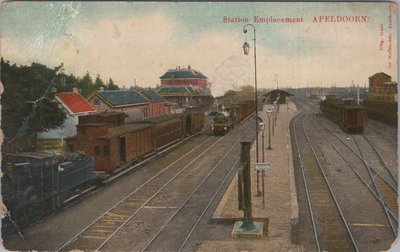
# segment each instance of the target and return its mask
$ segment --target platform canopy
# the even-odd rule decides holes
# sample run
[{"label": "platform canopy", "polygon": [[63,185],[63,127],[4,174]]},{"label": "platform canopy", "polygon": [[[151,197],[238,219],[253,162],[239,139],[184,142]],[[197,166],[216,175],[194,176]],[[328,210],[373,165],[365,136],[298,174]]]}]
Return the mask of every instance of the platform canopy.
[{"label": "platform canopy", "polygon": [[271,104],[275,101],[276,101],[279,96],[279,101],[277,101],[281,104],[285,104],[287,102],[287,98],[288,96],[292,96],[294,95],[284,90],[276,89],[261,95],[264,97],[265,97],[265,101],[267,104]]}]

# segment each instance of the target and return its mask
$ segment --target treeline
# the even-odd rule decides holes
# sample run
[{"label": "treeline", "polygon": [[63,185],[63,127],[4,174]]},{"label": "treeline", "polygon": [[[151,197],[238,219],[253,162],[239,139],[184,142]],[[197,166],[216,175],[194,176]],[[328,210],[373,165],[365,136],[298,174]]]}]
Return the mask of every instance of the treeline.
[{"label": "treeline", "polygon": [[67,116],[54,100],[54,94],[61,92],[71,92],[74,88],[78,88],[82,96],[86,97],[96,90],[99,90],[101,86],[106,90],[114,90],[119,89],[111,78],[105,83],[98,74],[94,81],[93,81],[88,71],[83,77],[77,77],[72,74],[68,75],[64,73],[63,63],[53,69],[38,63],[33,63],[29,66],[12,64],[1,57],[1,79],[4,89],[1,99],[2,110],[1,113],[1,126],[4,136],[4,144],[18,138],[61,126]]}]

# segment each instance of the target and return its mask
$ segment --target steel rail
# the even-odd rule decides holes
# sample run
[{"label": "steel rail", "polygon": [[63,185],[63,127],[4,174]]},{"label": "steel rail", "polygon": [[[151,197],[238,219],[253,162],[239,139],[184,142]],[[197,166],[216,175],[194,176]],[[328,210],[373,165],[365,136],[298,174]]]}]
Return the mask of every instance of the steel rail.
[{"label": "steel rail", "polygon": [[385,214],[391,226],[393,233],[394,231],[395,236],[397,236],[397,230],[396,232],[397,227],[392,221],[392,220],[389,215],[388,210],[390,210],[388,206],[385,205],[384,199],[379,188],[376,184],[374,177],[373,175],[372,177],[371,171],[368,165],[368,163],[361,148],[359,144],[353,136],[353,140],[355,143],[361,154],[363,158],[364,163],[367,169],[370,176],[372,182],[377,194],[382,201],[380,202],[383,204],[381,204],[385,212]]},{"label": "steel rail", "polygon": [[[204,141],[199,145],[195,148],[188,152],[187,153],[164,168],[159,172],[152,177],[147,181],[131,192],[111,207],[107,210],[101,215],[89,224],[82,230],[69,240],[56,250],[56,251],[60,251],[61,250],[76,240],[79,236],[80,235],[87,230],[94,224],[103,217],[109,212],[115,208],[133,194],[156,178],[162,173],[167,170],[174,165],[174,164],[183,159],[190,154],[208,142],[215,137],[210,137]],[[222,139],[219,139],[219,140],[209,147],[210,148]]]},{"label": "steel rail", "polygon": [[167,186],[184,171],[192,164],[203,156],[207,151],[213,147],[220,141],[226,137],[224,136],[217,141],[216,142],[201,153],[193,160],[188,164],[165,184],[158,190],[148,199],[132,214],[111,234],[110,234],[108,238],[103,241],[96,249],[97,251],[101,249],[121,228],[137,214],[140,210],[144,208],[145,205],[158,195],[159,191],[160,192]]},{"label": "steel rail", "polygon": [[[332,130],[325,126],[322,126],[326,129],[341,142],[353,153],[362,161],[363,160],[361,156],[352,149],[345,141],[335,134]],[[397,191],[398,191],[396,186],[391,183],[381,174],[377,171],[377,169],[369,164],[368,164],[371,169],[394,190]],[[311,118],[316,122],[319,123],[315,118]],[[318,127],[317,128],[318,130]]]},{"label": "steel rail", "polygon": [[[379,121],[375,120],[369,120],[367,125],[368,129],[369,129],[375,132],[376,134],[381,136],[388,142],[392,145],[396,146],[397,149],[397,137],[394,142],[393,139],[394,138],[389,138],[385,135],[380,132],[382,131],[377,130],[376,127],[379,127],[380,130],[382,128],[378,125],[376,124],[380,124]],[[392,128],[388,127],[389,126],[383,123],[384,127],[386,127],[386,129],[392,130]],[[397,130],[396,131],[397,133]]]},{"label": "steel rail", "polygon": [[352,244],[356,251],[359,251],[356,241],[355,241],[347,222],[346,218],[345,218],[343,213],[335,196],[332,188],[324,171],[315,151],[310,139],[305,129],[305,126],[304,121],[305,123],[304,117],[302,122],[303,130],[308,142],[310,147],[312,151],[324,178],[327,186],[328,186],[329,191],[334,201],[342,219],[343,223],[345,226],[349,236],[352,242]]},{"label": "steel rail", "polygon": [[[243,135],[247,133],[249,129],[247,129],[244,133],[232,146],[220,160],[207,174],[204,178],[181,205],[177,209],[169,219],[165,221],[161,227],[151,240],[146,243],[146,245],[139,251],[145,251],[152,243],[165,228],[180,211],[192,197],[206,181],[211,175],[231,152],[236,146],[239,142],[242,139]],[[237,163],[237,162],[238,161],[234,162]]]},{"label": "steel rail", "polygon": [[[391,219],[388,215],[389,214],[394,219],[398,222],[398,220],[396,216],[391,210],[391,209],[387,207],[385,202],[381,195],[372,188],[371,188],[369,183],[361,176],[357,170],[347,159],[343,154],[328,138],[316,127],[318,131],[322,134],[327,141],[336,151],[342,158],[345,163],[350,167],[357,176],[364,184],[367,188],[378,201],[380,203],[384,210],[386,214],[388,220],[392,228],[393,232],[395,233],[397,232],[393,230],[394,229],[396,228],[394,227]],[[373,182],[374,183],[373,179],[371,179]],[[377,187],[376,190],[378,190]]]},{"label": "steel rail", "polygon": [[215,199],[225,183],[236,166],[240,159],[240,156],[233,165],[231,169],[224,179],[221,183],[217,190],[200,216],[195,223],[178,250],[178,252],[180,252],[185,245],[200,221],[203,217]]},{"label": "steel rail", "polygon": [[302,116],[304,116],[303,111],[301,114],[297,115],[295,119],[293,121],[293,127],[294,137],[298,154],[298,157],[300,161],[301,170],[302,174],[303,182],[305,186],[305,190],[307,198],[308,206],[313,228],[314,236],[316,243],[317,247],[317,251],[321,251],[321,247],[319,241],[316,227],[316,223],[311,199],[306,178],[304,167],[304,163],[301,155],[297,137],[296,130],[296,124],[298,119]]},{"label": "steel rail", "polygon": [[[362,175],[360,175],[356,168],[351,164],[340,150],[324,135],[318,127],[315,127],[324,137],[327,141],[336,151],[342,158],[345,163],[350,167],[357,176],[363,183],[366,187],[378,201],[383,207],[387,208],[386,204],[382,198],[377,194],[373,188],[371,188],[369,183],[366,181],[365,180]],[[387,209],[392,218],[394,218],[397,222],[398,220],[395,214],[390,209]],[[391,222],[390,218],[389,221],[390,222]]]},{"label": "steel rail", "polygon": [[[371,139],[364,134],[363,135],[363,136],[367,141],[373,148],[379,157],[380,160],[385,169],[387,170],[393,179],[396,183],[397,184],[398,182],[396,177],[389,168],[384,160],[384,159],[379,151],[376,146],[372,143]],[[398,186],[396,185],[395,185],[396,187]]]}]

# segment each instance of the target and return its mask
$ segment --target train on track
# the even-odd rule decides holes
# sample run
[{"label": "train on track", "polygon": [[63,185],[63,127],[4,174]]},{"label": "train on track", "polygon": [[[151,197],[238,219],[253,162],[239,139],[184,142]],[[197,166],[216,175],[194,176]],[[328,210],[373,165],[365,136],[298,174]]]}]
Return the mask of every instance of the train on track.
[{"label": "train on track", "polygon": [[224,135],[232,129],[234,125],[238,124],[246,118],[255,111],[255,102],[251,100],[247,100],[237,104],[234,104],[227,108],[222,112],[220,112],[215,115],[213,121],[215,122],[211,126],[211,130],[214,135]]},{"label": "train on track", "polygon": [[320,108],[323,114],[330,119],[337,123],[341,128],[347,132],[352,133],[359,133],[363,132],[365,125],[367,121],[367,116],[366,111],[364,107],[360,105],[354,104],[350,101],[346,101],[339,99],[337,99],[335,95],[327,95],[325,100],[320,102]]},{"label": "train on track", "polygon": [[4,218],[2,224],[2,234],[5,235],[16,232],[16,227],[23,228],[31,224],[36,223],[45,217],[57,211],[62,206],[64,201],[76,194],[76,190],[82,190],[94,183],[97,180],[93,173],[93,158],[81,152],[57,154],[53,154],[41,152],[28,152],[24,153],[13,154],[7,157],[8,161],[4,170],[3,168],[2,187],[2,197],[11,218]]},{"label": "train on track", "polygon": [[77,126],[77,135],[67,140],[67,147],[69,152],[63,153],[29,152],[8,155],[7,162],[3,162],[2,196],[9,213],[8,218],[3,219],[2,234],[10,234],[37,222],[59,210],[80,192],[101,184],[103,180],[126,167],[139,162],[199,131],[204,127],[204,113],[200,111],[192,111],[184,113],[154,118],[127,124],[124,123],[124,113],[114,112],[93,114],[79,117],[79,122]]},{"label": "train on track", "polygon": [[83,151],[94,158],[94,170],[99,173],[111,173],[123,165],[128,165],[142,160],[147,157],[156,153],[167,146],[180,141],[186,137],[199,131],[204,127],[204,113],[201,111],[192,111],[186,113],[174,114],[148,119],[127,124],[121,123],[121,117],[124,114],[115,112],[89,115],[79,117],[79,122],[77,126],[77,135],[67,140],[67,147],[69,151],[73,151],[78,150]]}]

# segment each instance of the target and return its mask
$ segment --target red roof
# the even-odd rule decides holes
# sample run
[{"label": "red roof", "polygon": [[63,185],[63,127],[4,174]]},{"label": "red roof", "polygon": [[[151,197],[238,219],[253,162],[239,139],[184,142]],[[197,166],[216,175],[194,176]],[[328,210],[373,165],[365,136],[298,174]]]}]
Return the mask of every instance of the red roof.
[{"label": "red roof", "polygon": [[80,94],[72,92],[67,92],[69,93],[60,93],[56,95],[63,104],[69,111],[73,113],[92,112],[96,111],[96,109],[83,97]]}]

